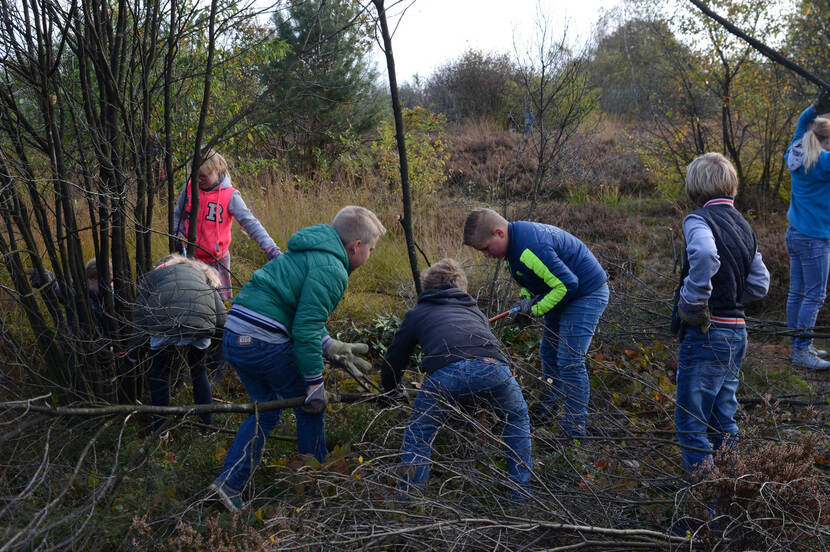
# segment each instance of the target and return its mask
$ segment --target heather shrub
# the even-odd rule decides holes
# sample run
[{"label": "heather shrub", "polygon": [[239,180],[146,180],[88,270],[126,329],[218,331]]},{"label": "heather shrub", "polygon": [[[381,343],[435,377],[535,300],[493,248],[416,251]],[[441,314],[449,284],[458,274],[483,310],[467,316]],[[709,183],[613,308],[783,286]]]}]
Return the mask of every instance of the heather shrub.
[{"label": "heather shrub", "polygon": [[648,231],[638,220],[630,219],[620,210],[605,205],[592,203],[579,205],[558,202],[547,204],[538,209],[532,220],[557,226],[576,236],[586,244],[597,257],[609,273],[609,277],[614,277],[616,267],[630,264],[631,259],[639,254],[633,244],[643,243]]},{"label": "heather shrub", "polygon": [[727,549],[736,550],[818,550],[825,544],[824,529],[830,521],[830,494],[813,467],[824,444],[822,438],[814,435],[803,437],[799,443],[768,443],[746,450],[734,449],[721,451],[717,454],[714,467],[702,474],[703,480],[692,488],[688,508],[690,515],[705,521],[697,535],[712,540],[728,541]]},{"label": "heather shrub", "polygon": [[482,119],[452,126],[449,131],[452,137],[449,150],[448,177],[447,183],[450,190],[468,195],[484,197],[491,201],[502,195],[503,186],[508,186],[509,195],[531,191],[537,163],[527,143],[527,135],[499,129],[487,120]]},{"label": "heather shrub", "polygon": [[182,520],[176,524],[173,534],[160,538],[154,532],[145,517],[134,517],[131,527],[131,550],[145,550],[153,548],[182,552],[197,552],[207,550],[218,552],[240,552],[246,550],[263,549],[269,542],[274,544],[274,539],[265,537],[237,516],[232,517],[228,526],[222,528],[218,514],[208,518],[203,526],[198,528]]},{"label": "heather shrub", "polygon": [[770,286],[766,297],[759,302],[750,304],[750,312],[778,310],[783,310],[786,303],[789,285],[789,256],[786,249],[785,238],[786,229],[781,228],[777,225],[761,226],[753,223],[758,242],[758,249],[762,254],[764,262],[770,273]]},{"label": "heather shrub", "polygon": [[579,132],[574,134],[569,142],[565,145],[561,159],[561,178],[566,186],[570,189],[586,187],[589,196],[594,196],[603,188],[615,190],[619,194],[640,196],[654,193],[655,183],[643,162],[630,146],[628,137],[611,123],[605,123],[592,132]]},{"label": "heather shrub", "polygon": [[[538,164],[536,141],[539,135],[502,130],[489,121],[482,119],[452,126],[448,130],[452,138],[448,168],[448,186],[453,190],[485,197],[490,201],[508,197],[523,197],[532,192]],[[550,182],[543,191],[545,197],[562,198],[567,191],[571,199],[582,192],[586,198],[604,198],[611,189],[618,198],[620,194],[638,195],[651,194],[654,190],[654,183],[649,172],[638,156],[625,146],[629,138],[617,125],[603,122],[594,129],[575,132],[565,144],[555,164],[548,171]]]}]

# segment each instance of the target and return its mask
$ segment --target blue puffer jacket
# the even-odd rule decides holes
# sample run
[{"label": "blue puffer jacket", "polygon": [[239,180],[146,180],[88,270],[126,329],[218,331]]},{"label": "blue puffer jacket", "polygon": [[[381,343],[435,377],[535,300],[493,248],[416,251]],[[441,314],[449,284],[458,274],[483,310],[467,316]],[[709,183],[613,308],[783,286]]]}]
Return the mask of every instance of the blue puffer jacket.
[{"label": "blue puffer jacket", "polygon": [[508,224],[508,245],[507,258],[512,276],[517,283],[534,295],[541,296],[533,306],[532,311],[535,316],[542,316],[576,298],[592,293],[601,287],[607,280],[607,274],[587,246],[576,237],[555,226],[525,221],[519,221]]},{"label": "blue puffer jacket", "polygon": [[791,174],[791,196],[788,216],[791,226],[801,233],[813,238],[824,239],[830,238],[830,179],[830,152],[822,150],[816,162],[807,173],[803,164],[803,151],[802,138],[810,124],[818,115],[811,104],[800,116],[792,143],[787,151],[787,164]]}]

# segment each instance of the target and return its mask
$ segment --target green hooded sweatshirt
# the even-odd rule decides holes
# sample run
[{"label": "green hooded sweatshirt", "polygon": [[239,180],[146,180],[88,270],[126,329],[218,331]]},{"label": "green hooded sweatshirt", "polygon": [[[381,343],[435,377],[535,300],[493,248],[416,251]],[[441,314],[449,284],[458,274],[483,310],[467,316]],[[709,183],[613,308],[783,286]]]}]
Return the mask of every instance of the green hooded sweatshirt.
[{"label": "green hooded sweatshirt", "polygon": [[254,272],[252,278],[241,290],[233,302],[281,323],[290,332],[293,339],[296,360],[300,372],[304,377],[321,374],[324,366],[321,351],[321,340],[327,333],[325,326],[329,316],[339,303],[347,287],[350,268],[346,250],[337,232],[329,225],[316,225],[299,230],[289,239],[286,252],[269,262],[262,268]]}]

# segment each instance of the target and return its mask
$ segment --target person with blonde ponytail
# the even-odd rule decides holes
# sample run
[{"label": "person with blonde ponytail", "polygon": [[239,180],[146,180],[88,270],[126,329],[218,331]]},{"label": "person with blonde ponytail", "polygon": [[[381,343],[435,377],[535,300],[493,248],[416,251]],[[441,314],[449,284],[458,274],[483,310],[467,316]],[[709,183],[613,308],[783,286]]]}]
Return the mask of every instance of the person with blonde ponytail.
[{"label": "person with blonde ponytail", "polygon": [[788,217],[790,224],[786,234],[786,244],[790,259],[790,285],[786,308],[788,328],[792,331],[790,356],[793,365],[813,370],[828,370],[830,362],[825,359],[827,352],[816,348],[813,343],[812,332],[819,311],[825,299],[830,262],[830,119],[818,116],[830,112],[830,90],[823,89],[816,100],[800,116],[793,140],[786,154],[787,165],[791,175],[791,195]]},{"label": "person with blonde ponytail", "polygon": [[[216,269],[198,260],[186,258],[178,254],[171,254],[161,259],[152,270],[144,276],[138,286],[134,315],[136,333],[134,347],[149,340],[152,361],[149,380],[152,405],[168,406],[170,402],[169,380],[171,371],[179,357],[185,360],[189,369],[193,387],[194,400],[196,404],[210,404],[213,400],[206,370],[205,357],[212,337],[221,330],[228,316],[218,288],[223,284]],[[212,417],[210,413],[200,415],[202,423],[208,426],[212,424]],[[156,428],[160,427],[164,420],[158,416],[153,421]]]}]

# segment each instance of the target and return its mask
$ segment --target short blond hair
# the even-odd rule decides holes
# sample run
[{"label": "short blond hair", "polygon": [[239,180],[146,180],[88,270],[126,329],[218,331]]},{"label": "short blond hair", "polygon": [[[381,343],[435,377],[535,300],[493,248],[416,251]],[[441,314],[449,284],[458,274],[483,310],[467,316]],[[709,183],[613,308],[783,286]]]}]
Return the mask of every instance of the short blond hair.
[{"label": "short blond hair", "polygon": [[194,259],[187,258],[177,253],[173,253],[164,257],[157,262],[155,268],[159,268],[163,266],[168,266],[178,264],[187,264],[203,272],[206,279],[206,283],[212,287],[219,288],[222,284],[218,271],[205,263]]},{"label": "short blond hair", "polygon": [[498,228],[507,229],[508,221],[494,210],[487,208],[478,208],[469,213],[465,222],[463,237],[463,244],[477,248],[484,244],[492,235],[494,230]]},{"label": "short blond hair", "polygon": [[421,274],[421,283],[424,290],[433,289],[443,284],[448,283],[466,292],[467,290],[467,279],[464,270],[456,260],[451,258],[444,258],[428,268]]},{"label": "short blond hair", "polygon": [[685,183],[685,189],[689,197],[698,202],[704,202],[714,197],[723,196],[735,197],[738,192],[738,181],[735,169],[730,161],[720,153],[711,152],[699,156],[688,165]]},{"label": "short blond hair", "polygon": [[[213,149],[209,149],[202,152],[200,168],[206,168],[209,170],[215,170],[217,173],[218,181],[221,182],[229,172],[229,165],[224,157]],[[192,172],[192,159],[187,163],[188,173]]]},{"label": "short blond hair", "polygon": [[365,244],[373,243],[387,231],[375,213],[368,209],[360,206],[352,206],[350,205],[342,208],[333,219],[332,225],[339,236],[344,245],[348,245],[358,240]]}]

